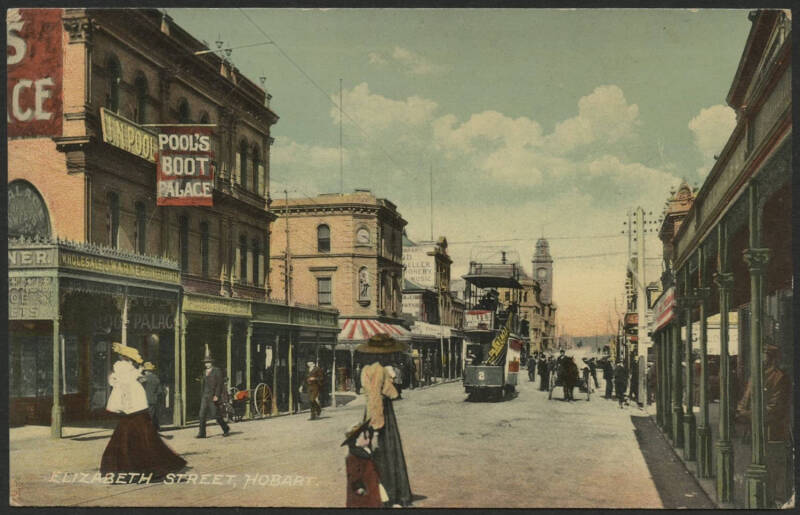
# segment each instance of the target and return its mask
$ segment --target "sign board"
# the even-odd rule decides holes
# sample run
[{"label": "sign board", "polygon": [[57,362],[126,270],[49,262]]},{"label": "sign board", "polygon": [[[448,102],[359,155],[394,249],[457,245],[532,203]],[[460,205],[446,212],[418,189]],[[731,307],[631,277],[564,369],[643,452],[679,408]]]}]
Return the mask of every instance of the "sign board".
[{"label": "sign board", "polygon": [[9,276],[8,296],[9,320],[21,320],[52,319],[58,317],[58,306],[56,289],[57,285],[55,277],[23,277]]},{"label": "sign board", "polygon": [[655,325],[651,332],[658,331],[668,324],[674,318],[675,296],[675,290],[674,286],[668,289],[661,295],[653,308],[653,317]]},{"label": "sign board", "polygon": [[435,288],[435,256],[427,254],[435,249],[433,245],[417,245],[415,246],[403,246],[403,252],[404,278],[423,287],[430,288]]},{"label": "sign board", "polygon": [[157,206],[213,206],[214,173],[212,161],[214,156],[211,147],[211,131],[209,127],[176,126],[163,128],[158,136],[157,175]]},{"label": "sign board", "polygon": [[62,74],[63,66],[61,9],[17,9],[8,9],[6,14],[7,28],[7,121],[9,138],[24,137],[59,136],[62,131]]},{"label": "sign board", "polygon": [[493,311],[485,310],[470,310],[465,312],[464,317],[464,329],[491,329],[493,326]]},{"label": "sign board", "polygon": [[402,298],[402,312],[417,318],[421,318],[421,306],[422,298],[421,294],[413,294],[403,293]]},{"label": "sign board", "polygon": [[103,142],[116,147],[150,162],[155,163],[155,156],[157,149],[157,134],[141,127],[135,123],[105,108],[101,108],[101,125]]}]

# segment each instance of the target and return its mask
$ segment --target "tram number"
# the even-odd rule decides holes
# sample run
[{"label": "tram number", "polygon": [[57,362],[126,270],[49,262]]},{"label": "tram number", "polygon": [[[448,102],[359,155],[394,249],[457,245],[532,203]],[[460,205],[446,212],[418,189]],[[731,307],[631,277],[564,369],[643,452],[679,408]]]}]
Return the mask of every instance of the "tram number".
[{"label": "tram number", "polygon": [[485,380],[485,372],[483,371],[479,371],[478,374],[478,380]]}]

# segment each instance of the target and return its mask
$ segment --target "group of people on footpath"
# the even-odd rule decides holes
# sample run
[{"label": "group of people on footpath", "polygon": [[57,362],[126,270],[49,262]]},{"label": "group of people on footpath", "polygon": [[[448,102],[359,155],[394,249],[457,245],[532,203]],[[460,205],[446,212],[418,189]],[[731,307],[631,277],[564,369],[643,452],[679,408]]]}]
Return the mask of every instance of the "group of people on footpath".
[{"label": "group of people on footpath", "polygon": [[[584,368],[588,368],[590,380],[594,387],[600,389],[597,374],[598,369],[602,371],[605,387],[605,399],[612,399],[616,397],[620,408],[632,401],[639,402],[638,393],[638,367],[635,367],[629,372],[621,360],[614,362],[607,355],[601,358],[591,357],[583,357]],[[564,400],[574,400],[572,391],[577,382],[578,369],[572,357],[566,355],[565,350],[561,349],[558,356],[541,352],[535,352],[528,358],[527,367],[529,381],[534,382],[539,375],[539,391],[549,391],[551,379],[560,373],[560,378],[564,391]],[[650,383],[653,379],[654,369],[650,367],[647,378]]]}]

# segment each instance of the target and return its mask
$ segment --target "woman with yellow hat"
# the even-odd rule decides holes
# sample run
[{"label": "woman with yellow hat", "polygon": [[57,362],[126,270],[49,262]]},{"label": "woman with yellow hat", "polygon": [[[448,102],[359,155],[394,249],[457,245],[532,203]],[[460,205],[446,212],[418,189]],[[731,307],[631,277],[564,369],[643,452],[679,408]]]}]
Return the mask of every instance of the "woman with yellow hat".
[{"label": "woman with yellow hat", "polygon": [[100,470],[102,474],[115,473],[133,473],[152,474],[154,480],[162,478],[168,473],[180,470],[186,465],[186,461],[169,448],[160,437],[150,417],[145,390],[140,382],[141,372],[137,365],[142,364],[142,359],[137,349],[114,342],[111,349],[120,356],[109,377],[109,384],[113,387],[106,409],[111,412],[120,414],[120,419],[102,456]]},{"label": "woman with yellow hat", "polygon": [[410,506],[412,498],[406,464],[398,426],[393,407],[393,400],[399,396],[394,384],[395,373],[392,364],[396,361],[395,356],[406,351],[408,346],[385,334],[377,334],[355,349],[365,364],[361,372],[361,384],[366,397],[364,420],[369,422],[369,427],[377,433],[378,445],[374,452],[374,458],[380,481],[387,506]]}]

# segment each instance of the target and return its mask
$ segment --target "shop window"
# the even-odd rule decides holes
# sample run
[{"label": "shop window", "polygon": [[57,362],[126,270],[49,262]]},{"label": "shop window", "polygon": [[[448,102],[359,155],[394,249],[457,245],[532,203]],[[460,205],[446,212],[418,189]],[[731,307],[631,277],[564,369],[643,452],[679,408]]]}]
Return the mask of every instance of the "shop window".
[{"label": "shop window", "polygon": [[179,123],[183,124],[187,124],[191,123],[190,109],[187,99],[182,99],[179,104],[178,112],[179,118]]},{"label": "shop window", "polygon": [[242,140],[240,143],[239,156],[239,175],[240,173],[239,182],[241,186],[246,187],[247,181],[247,166],[248,150],[248,146],[246,141]]},{"label": "shop window", "polygon": [[247,238],[243,234],[240,238],[240,253],[239,274],[240,282],[244,283],[247,279]]},{"label": "shop window", "polygon": [[330,244],[330,230],[329,226],[325,225],[320,225],[317,229],[318,252],[330,252],[331,245]]},{"label": "shop window", "polygon": [[332,287],[332,281],[330,277],[326,278],[317,278],[318,305],[322,306],[327,305],[331,305],[332,301],[331,299]]},{"label": "shop window", "polygon": [[259,286],[260,272],[259,262],[260,246],[258,240],[254,239],[252,241],[253,262],[252,269],[252,281],[254,286]]},{"label": "shop window", "polygon": [[108,196],[109,211],[108,215],[109,237],[109,245],[113,248],[118,248],[119,232],[120,214],[119,195],[115,192],[110,192]]},{"label": "shop window", "polygon": [[136,97],[136,122],[140,124],[146,123],[146,111],[148,92],[148,88],[146,78],[140,74],[135,80],[134,86]]},{"label": "shop window", "polygon": [[180,268],[183,273],[188,273],[189,263],[189,220],[187,216],[183,215],[179,217],[179,236]]},{"label": "shop window", "polygon": [[146,233],[147,221],[145,204],[142,202],[136,202],[135,206],[136,216],[136,251],[141,254],[146,254],[146,244],[147,237]]},{"label": "shop window", "polygon": [[118,112],[120,101],[121,67],[117,58],[113,55],[108,58],[106,69],[108,81],[108,90],[106,101],[106,107],[114,112]]},{"label": "shop window", "polygon": [[208,277],[209,273],[209,223],[204,221],[200,225],[201,238],[200,243],[202,273],[203,277]]}]

